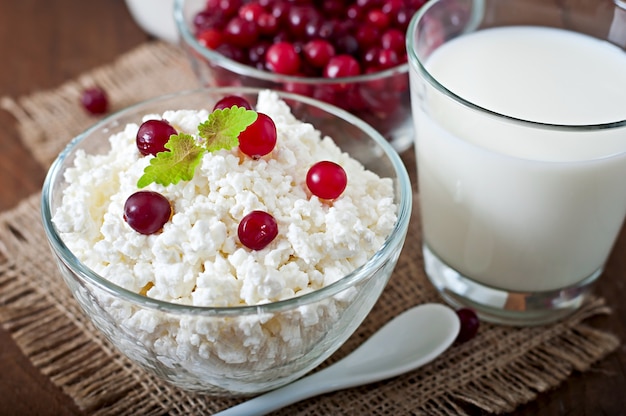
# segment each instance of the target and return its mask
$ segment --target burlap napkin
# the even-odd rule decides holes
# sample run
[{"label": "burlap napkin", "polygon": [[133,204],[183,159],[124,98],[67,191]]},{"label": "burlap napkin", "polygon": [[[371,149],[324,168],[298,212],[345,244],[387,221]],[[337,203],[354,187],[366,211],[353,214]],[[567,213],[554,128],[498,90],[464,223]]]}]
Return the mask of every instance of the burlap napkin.
[{"label": "burlap napkin", "polygon": [[[237,403],[236,399],[212,398],[181,391],[142,371],[114,349],[84,316],[63,283],[45,241],[39,213],[39,193],[26,199],[13,210],[0,214],[0,322],[35,365],[89,414],[100,415],[137,414],[148,415],[209,414]],[[561,322],[545,327],[513,328],[483,324],[477,337],[467,343],[455,345],[435,361],[420,369],[388,381],[325,395],[292,406],[277,413],[287,415],[386,415],[425,414],[429,415],[464,414],[477,408],[494,413],[510,411],[563,381],[573,371],[584,371],[620,345],[618,339],[611,334],[595,329],[583,322],[589,317],[610,312],[601,298],[590,299],[576,314]],[[40,92],[16,99],[4,97],[0,105],[16,117],[23,141],[40,163],[47,166],[70,139],[96,120],[80,109],[78,98],[83,87],[96,84],[106,88],[114,110],[147,98],[178,90],[196,87],[197,83],[182,52],[171,46],[156,41],[142,46],[105,67],[96,69],[51,91]],[[416,304],[442,301],[424,276],[419,233],[419,218],[414,211],[405,247],[387,288],[371,313],[354,335],[328,362],[334,362],[353,349],[395,315]],[[403,155],[414,180],[413,156],[410,150]]]}]

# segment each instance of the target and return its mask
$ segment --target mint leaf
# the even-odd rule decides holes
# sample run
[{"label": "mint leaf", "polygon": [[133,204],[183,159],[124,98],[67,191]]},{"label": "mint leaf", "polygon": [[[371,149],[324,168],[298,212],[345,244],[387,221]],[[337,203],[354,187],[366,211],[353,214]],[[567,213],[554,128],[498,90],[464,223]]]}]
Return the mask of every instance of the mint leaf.
[{"label": "mint leaf", "polygon": [[239,144],[238,135],[257,119],[258,114],[254,111],[241,107],[234,106],[223,110],[218,109],[209,114],[208,120],[198,126],[199,136],[205,140],[203,146],[197,143],[193,136],[183,133],[172,135],[165,146],[169,151],[157,153],[144,170],[144,174],[140,177],[137,183],[138,188],[143,188],[153,182],[165,186],[177,183],[182,180],[188,181],[193,178],[195,171],[205,152],[211,152],[223,149],[231,149]]},{"label": "mint leaf", "polygon": [[181,132],[180,134],[171,136],[165,147],[171,151],[160,152],[150,161],[150,165],[144,169],[144,173],[139,179],[137,183],[138,188],[143,188],[152,182],[166,186],[171,184],[175,184],[182,180],[192,180],[196,168],[206,150],[197,144],[193,136]]},{"label": "mint leaf", "polygon": [[230,108],[216,110],[209,114],[208,120],[198,126],[199,134],[205,141],[205,147],[210,152],[216,151],[222,149],[231,149],[239,144],[238,135],[243,131],[257,119],[258,114],[254,111],[241,107],[234,106]]}]

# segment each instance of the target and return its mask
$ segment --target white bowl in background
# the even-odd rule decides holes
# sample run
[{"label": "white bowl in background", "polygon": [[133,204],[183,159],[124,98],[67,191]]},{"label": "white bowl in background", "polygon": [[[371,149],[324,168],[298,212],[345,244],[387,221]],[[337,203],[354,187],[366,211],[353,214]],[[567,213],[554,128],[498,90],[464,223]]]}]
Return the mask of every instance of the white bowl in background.
[{"label": "white bowl in background", "polygon": [[125,0],[127,6],[132,17],[143,30],[149,34],[159,39],[172,43],[178,43],[178,33],[173,16],[173,10],[174,0]]}]

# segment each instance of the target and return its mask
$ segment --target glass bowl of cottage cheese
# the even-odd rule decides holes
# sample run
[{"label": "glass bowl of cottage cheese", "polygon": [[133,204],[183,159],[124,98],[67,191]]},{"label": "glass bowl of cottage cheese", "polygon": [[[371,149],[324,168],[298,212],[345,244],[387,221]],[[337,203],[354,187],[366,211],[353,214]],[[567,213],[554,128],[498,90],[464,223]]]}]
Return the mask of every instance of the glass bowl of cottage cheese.
[{"label": "glass bowl of cottage cheese", "polygon": [[[222,396],[246,396],[277,388],[305,375],[336,351],[354,332],[377,301],[393,271],[405,239],[411,210],[412,194],[408,174],[399,156],[376,130],[345,111],[303,96],[237,87],[186,91],[146,101],[107,117],[74,139],[60,154],[48,172],[42,191],[42,215],[46,234],[62,276],[87,316],[121,352],[140,366],[180,388]],[[256,154],[244,149],[244,132],[238,133],[239,142],[216,148],[208,146],[207,124],[221,126],[226,110],[214,110],[221,99],[234,96],[242,98],[252,107],[232,106],[229,113],[268,117],[276,128],[275,144],[268,153]],[[194,152],[170,144],[183,137],[194,150],[203,147],[191,176],[164,181],[142,181],[165,152],[184,159]],[[148,231],[130,221],[129,201],[137,191],[158,194],[168,201],[170,210],[156,229]],[[320,161],[340,166],[347,180],[339,195],[318,196],[310,173]],[[160,120],[175,129],[166,151],[145,154],[139,150],[141,128],[151,120]],[[263,212],[273,219],[273,235],[267,228],[250,226],[242,233],[242,225],[250,212]],[[246,234],[272,236],[262,244],[249,243]]]}]

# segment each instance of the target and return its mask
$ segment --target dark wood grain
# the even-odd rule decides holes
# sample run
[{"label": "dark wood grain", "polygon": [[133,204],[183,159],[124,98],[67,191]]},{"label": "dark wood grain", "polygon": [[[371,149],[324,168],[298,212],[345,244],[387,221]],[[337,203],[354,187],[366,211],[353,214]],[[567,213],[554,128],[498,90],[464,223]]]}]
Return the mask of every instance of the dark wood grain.
[{"label": "dark wood grain", "polygon": [[[0,94],[14,97],[44,89],[53,88],[85,71],[110,62],[119,55],[130,50],[149,39],[133,22],[122,0],[1,0],[0,5]],[[583,374],[575,373],[560,386],[552,391],[541,394],[537,400],[520,407],[514,415],[626,415],[626,348],[622,348]],[[0,329],[0,415],[73,415],[81,414],[71,400],[60,391],[24,357],[7,332]],[[12,117],[0,112],[0,210],[10,209],[25,197],[40,189],[45,172],[29,155],[28,151],[21,145]],[[622,232],[596,291],[606,299],[614,311],[611,316],[597,318],[593,325],[610,330],[626,339],[626,232]],[[571,2],[580,4],[606,1],[610,6],[611,0],[578,0]]]},{"label": "dark wood grain", "polygon": [[[0,94],[16,97],[44,89],[53,88],[85,71],[109,63],[121,54],[148,40],[148,36],[134,23],[127,10],[123,0],[1,0],[0,5]],[[75,404],[35,368],[21,352],[6,331],[0,329],[0,415],[52,415],[63,416],[81,414]],[[0,111],[0,210],[10,209],[25,197],[40,189],[45,174],[44,170],[21,144],[12,117]]]}]

